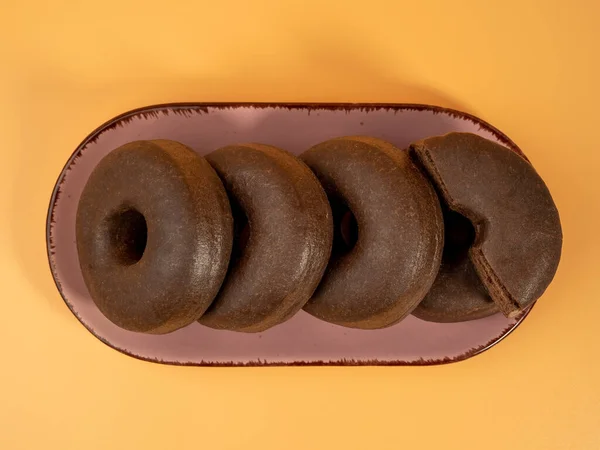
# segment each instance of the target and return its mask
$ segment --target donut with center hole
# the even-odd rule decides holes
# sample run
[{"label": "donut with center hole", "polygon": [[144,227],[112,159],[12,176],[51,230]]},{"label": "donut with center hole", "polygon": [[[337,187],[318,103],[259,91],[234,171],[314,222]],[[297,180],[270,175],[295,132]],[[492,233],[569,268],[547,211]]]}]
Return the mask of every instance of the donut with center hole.
[{"label": "donut with center hole", "polygon": [[[553,278],[559,263],[562,245],[562,231],[558,211],[547,187],[532,165],[520,155],[497,143],[471,133],[450,133],[446,135],[428,138],[411,145],[411,153],[429,175],[446,207],[469,220],[474,228],[473,244],[468,246],[466,256],[459,263],[470,264],[473,271],[467,276],[451,264],[442,267],[439,286],[414,313],[419,317],[437,321],[460,321],[470,319],[473,312],[479,317],[492,314],[498,310],[508,317],[514,317],[527,309],[542,295]],[[482,285],[495,304],[494,308],[485,295],[480,295]],[[471,304],[465,308],[465,296]],[[448,289],[454,285],[457,289]]]},{"label": "donut with center hole", "polygon": [[227,270],[232,244],[233,228],[230,206],[223,185],[214,170],[206,160],[184,145],[173,141],[157,140],[131,142],[113,151],[101,160],[92,172],[79,200],[76,219],[77,247],[83,278],[93,300],[103,314],[116,325],[131,331],[159,334],[167,333],[192,323],[202,315],[217,294]]},{"label": "donut with center hole", "polygon": [[383,328],[399,322],[413,310],[423,298],[431,286],[439,268],[443,245],[443,221],[439,202],[433,187],[411,160],[406,151],[402,151],[385,141],[369,137],[344,137],[330,140],[317,145],[300,155],[317,176],[330,200],[334,217],[335,234],[332,255],[324,276],[315,293],[304,309],[319,319],[348,327],[371,329]]},{"label": "donut with center hole", "polygon": [[247,332],[263,331],[287,320],[302,308],[312,295],[322,276],[330,255],[333,235],[331,213],[327,198],[317,179],[307,166],[295,156],[281,149],[261,144],[243,144],[224,147],[206,156],[222,180],[233,207],[236,239],[228,274],[216,299],[198,322],[213,328]]}]

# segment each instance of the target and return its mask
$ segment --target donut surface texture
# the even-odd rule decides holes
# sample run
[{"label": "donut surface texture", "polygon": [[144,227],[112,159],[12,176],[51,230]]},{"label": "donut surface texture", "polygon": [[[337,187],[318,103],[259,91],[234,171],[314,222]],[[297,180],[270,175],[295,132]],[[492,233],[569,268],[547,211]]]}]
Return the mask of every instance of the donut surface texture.
[{"label": "donut surface texture", "polygon": [[248,332],[259,332],[285,321],[301,309],[314,292],[322,276],[330,256],[333,235],[331,211],[325,194],[316,177],[300,159],[285,151],[271,146],[259,144],[228,145],[206,156],[221,178],[229,196],[234,214],[236,237],[230,267],[222,288],[214,302],[200,319],[200,323],[214,328]]},{"label": "donut surface texture", "polygon": [[[444,202],[448,208],[466,217],[473,225],[475,232],[474,242],[468,251],[469,258],[481,282],[501,312],[510,317],[517,315],[528,307],[541,296],[553,278],[560,259],[562,243],[562,233],[558,211],[544,182],[530,163],[516,153],[501,145],[474,134],[466,133],[451,133],[443,136],[429,138],[411,145],[411,152],[420,162],[431,178]],[[458,304],[463,300],[458,290],[452,301]]]},{"label": "donut surface texture", "polygon": [[[443,222],[439,201],[433,187],[405,152],[382,140],[368,137],[346,137],[331,140],[317,145],[300,156],[316,174],[330,200],[334,216],[334,228],[338,234],[329,264],[321,283],[304,309],[317,318],[343,326],[367,329],[383,328],[397,323],[409,314],[423,298],[431,286],[439,268],[443,245]],[[354,225],[347,226],[349,216]]]},{"label": "donut surface texture", "polygon": [[184,145],[173,141],[156,140],[131,142],[111,152],[99,162],[87,181],[79,201],[76,220],[77,249],[84,280],[92,298],[102,313],[116,325],[131,331],[161,334],[173,331],[197,320],[208,307],[218,292],[227,270],[232,245],[233,225],[227,194],[218,176],[206,160]]}]

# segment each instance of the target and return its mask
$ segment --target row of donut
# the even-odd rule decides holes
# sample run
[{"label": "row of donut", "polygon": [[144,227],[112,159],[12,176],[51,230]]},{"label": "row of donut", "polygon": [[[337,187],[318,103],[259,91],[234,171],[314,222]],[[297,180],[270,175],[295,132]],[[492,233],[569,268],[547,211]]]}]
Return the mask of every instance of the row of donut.
[{"label": "row of donut", "polygon": [[80,197],[76,221],[77,248],[84,281],[95,304],[110,321],[127,330],[157,334],[170,332],[196,321],[213,328],[256,333],[284,322],[301,309],[327,322],[354,328],[377,329],[393,325],[412,313],[423,320],[446,322],[472,320],[500,312],[512,317],[529,307],[551,283],[561,255],[562,234],[558,211],[544,182],[526,158],[497,143],[470,133],[452,133],[415,142],[407,149],[400,149],[380,139],[362,136],[337,138],[318,144],[297,157],[281,149],[261,144],[230,145],[202,157],[181,143],[164,140],[130,142],[107,154],[93,170]]}]

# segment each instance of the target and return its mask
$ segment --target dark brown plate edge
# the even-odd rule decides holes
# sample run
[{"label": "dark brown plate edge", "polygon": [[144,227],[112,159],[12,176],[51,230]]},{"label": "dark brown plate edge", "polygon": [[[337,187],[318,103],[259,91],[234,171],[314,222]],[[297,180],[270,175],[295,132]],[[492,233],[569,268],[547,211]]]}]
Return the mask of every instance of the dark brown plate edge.
[{"label": "dark brown plate edge", "polygon": [[63,167],[55,183],[49,202],[46,221],[46,246],[49,269],[59,294],[71,312],[84,327],[95,337],[109,347],[121,353],[142,361],[178,366],[215,367],[243,367],[328,366],[427,366],[448,364],[463,361],[488,350],[503,340],[515,330],[528,315],[535,303],[522,313],[515,323],[503,330],[499,336],[480,346],[473,348],[458,356],[432,360],[422,359],[411,361],[394,360],[390,361],[342,359],[333,361],[287,362],[271,362],[258,360],[246,362],[173,362],[139,355],[114,345],[94,331],[76,312],[65,296],[51,259],[54,252],[51,240],[51,227],[54,222],[54,208],[60,193],[60,189],[66,175],[72,165],[89,143],[94,142],[101,134],[119,126],[123,126],[136,117],[155,117],[160,113],[167,115],[171,113],[183,115],[194,113],[208,113],[209,108],[218,109],[233,109],[242,107],[263,108],[280,108],[292,110],[307,110],[309,114],[313,111],[323,110],[344,111],[358,110],[364,112],[381,110],[404,111],[427,111],[436,114],[444,114],[470,121],[479,127],[493,134],[505,145],[526,159],[525,155],[511,139],[498,129],[485,121],[471,114],[449,108],[423,104],[409,103],[306,103],[224,102],[208,103],[185,102],[181,103],[166,103],[137,108],[121,114],[105,122],[89,134],[76,148]]}]

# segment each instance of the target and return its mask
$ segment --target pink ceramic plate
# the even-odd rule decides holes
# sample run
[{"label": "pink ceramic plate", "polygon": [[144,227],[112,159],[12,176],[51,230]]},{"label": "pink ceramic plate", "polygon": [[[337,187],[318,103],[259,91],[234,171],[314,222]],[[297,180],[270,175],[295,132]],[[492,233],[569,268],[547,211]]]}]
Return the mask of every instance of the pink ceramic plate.
[{"label": "pink ceramic plate", "polygon": [[114,148],[133,140],[162,138],[179,141],[204,154],[227,144],[249,142],[271,144],[298,154],[319,142],[335,137],[349,135],[369,135],[387,140],[404,149],[411,141],[452,131],[471,132],[496,141],[521,154],[517,146],[502,133],[482,120],[462,112],[424,105],[402,104],[385,105],[361,104],[171,104],[143,108],[120,115],[96,129],[77,148],[60,174],[51,198],[47,223],[47,241],[49,261],[55,282],[68,307],[91,333],[111,347],[136,358],[169,364],[209,366],[220,365],[417,365],[438,364],[462,360],[486,350],[507,336],[527,315],[509,320],[500,314],[474,321],[451,324],[428,323],[411,316],[398,324],[383,330],[369,331],[350,329],[322,322],[303,312],[281,325],[260,334],[248,334],[214,330],[196,323],[171,334],[158,336],[140,334],[123,330],[109,322],[94,305],[84,284],[78,261],[75,240],[75,214],[79,198],[86,180],[97,163]]}]

